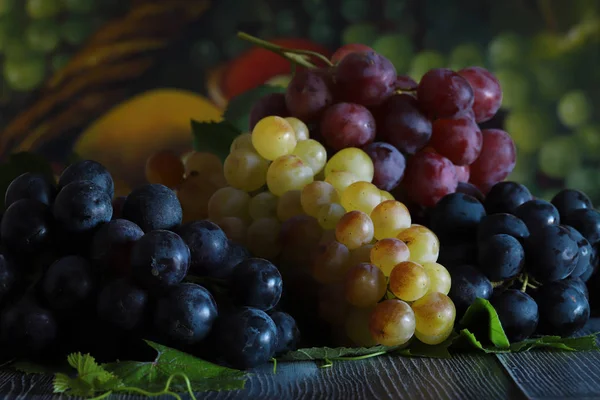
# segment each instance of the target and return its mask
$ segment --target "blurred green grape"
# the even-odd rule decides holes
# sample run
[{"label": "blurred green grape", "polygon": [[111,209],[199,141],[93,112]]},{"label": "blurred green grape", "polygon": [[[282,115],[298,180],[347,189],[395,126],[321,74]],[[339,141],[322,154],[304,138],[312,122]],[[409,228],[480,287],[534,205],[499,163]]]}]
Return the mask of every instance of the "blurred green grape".
[{"label": "blurred green grape", "polygon": [[449,59],[449,68],[456,70],[472,66],[479,66],[484,67],[485,65],[484,55],[481,49],[477,44],[471,43],[464,43],[455,47],[450,54]]},{"label": "blurred green grape", "polygon": [[576,128],[584,125],[591,119],[593,111],[591,102],[587,95],[581,90],[577,90],[566,93],[560,100],[557,107],[557,113],[560,121],[566,126],[572,128]]},{"label": "blurred green grape", "polygon": [[3,78],[0,78],[0,105],[5,105],[9,104],[10,101],[12,96],[12,91]]},{"label": "blurred green grape", "polygon": [[93,32],[94,26],[91,21],[85,18],[78,17],[76,18],[71,18],[62,23],[61,30],[61,36],[64,41],[70,45],[77,46],[83,43],[91,34]]},{"label": "blurred green grape", "polygon": [[444,56],[439,52],[435,50],[424,50],[417,54],[413,57],[409,71],[409,75],[418,82],[425,73],[431,69],[438,68],[442,68],[446,66],[446,60]]},{"label": "blurred green grape", "polygon": [[534,92],[534,86],[532,80],[522,69],[512,68],[504,68],[493,71],[499,81],[503,92],[502,108],[507,109],[516,109],[526,107],[532,103]]},{"label": "blurred green grape", "polygon": [[328,7],[322,7],[311,14],[311,18],[313,23],[331,23],[331,22],[333,18],[333,14],[332,10]]},{"label": "blurred green grape", "polygon": [[568,188],[576,189],[584,192],[591,198],[594,203],[600,202],[600,175],[596,168],[586,167],[572,171],[567,177],[565,181],[565,186]]},{"label": "blurred green grape", "polygon": [[379,35],[378,29],[373,25],[369,23],[363,23],[361,24],[355,24],[347,26],[342,33],[342,40],[343,44],[358,43],[364,44],[371,47]]},{"label": "blurred green grape", "polygon": [[319,22],[314,22],[309,25],[308,30],[308,35],[310,39],[316,42],[326,45],[330,45],[335,42],[337,37],[337,33],[334,27],[330,24]]},{"label": "blurred green grape", "polygon": [[488,45],[488,57],[492,66],[497,67],[502,67],[506,66],[519,65],[523,63],[527,54],[527,50],[525,45],[526,39],[514,33],[502,33],[493,38]]},{"label": "blurred green grape", "polygon": [[303,0],[302,3],[304,9],[308,14],[312,15],[327,7],[327,4],[328,0]]},{"label": "blurred green grape", "polygon": [[10,60],[17,61],[26,59],[34,57],[39,54],[30,48],[22,35],[17,37],[13,37],[6,43],[4,51],[5,59]]},{"label": "blurred green grape", "polygon": [[530,49],[531,51],[531,58],[539,60],[549,60],[557,58],[561,53],[561,38],[559,35],[549,32],[541,32],[531,37]]},{"label": "blurred green grape", "polygon": [[372,6],[368,0],[341,0],[340,11],[343,18],[350,22],[359,22],[368,19],[370,11],[372,8]]},{"label": "blurred green grape", "polygon": [[43,57],[39,56],[32,56],[19,59],[7,59],[4,64],[3,71],[4,77],[9,87],[16,91],[30,91],[37,88],[43,81],[45,76],[45,61]]},{"label": "blurred green grape", "polygon": [[542,100],[553,102],[558,101],[561,97],[571,86],[573,81],[572,76],[563,66],[561,62],[540,62],[532,65],[532,74],[535,80],[538,93]]},{"label": "blurred green grape", "polygon": [[6,52],[6,49],[10,47],[16,41],[21,41],[23,34],[23,25],[19,19],[8,16],[3,16],[5,17],[0,18],[0,51]]},{"label": "blurred green grape", "polygon": [[31,18],[36,19],[41,19],[52,18],[56,16],[60,13],[62,6],[61,0],[26,0],[26,9],[27,13]]},{"label": "blurred green grape", "polygon": [[56,71],[61,69],[68,64],[68,63],[72,57],[72,55],[67,53],[57,53],[52,56],[51,61],[50,63],[53,71]]},{"label": "blurred green grape", "polygon": [[13,10],[17,0],[0,0],[0,16],[3,16],[8,14]]},{"label": "blurred green grape", "polygon": [[277,31],[280,35],[287,36],[292,36],[297,34],[299,29],[298,22],[296,14],[293,10],[287,9],[288,10],[283,10],[277,13],[275,19],[275,26]]},{"label": "blurred green grape", "polygon": [[582,162],[581,152],[574,136],[569,135],[567,136],[557,136],[549,139],[542,144],[539,154],[539,167],[542,172],[551,178],[562,179],[581,166]]},{"label": "blurred green grape", "polygon": [[43,52],[50,52],[56,49],[60,42],[60,30],[58,25],[55,20],[50,19],[48,20],[32,20],[27,27],[25,34],[27,43],[32,50]]},{"label": "blurred green grape", "polygon": [[199,67],[206,67],[213,66],[218,63],[221,57],[219,48],[213,41],[209,40],[199,40],[192,45],[190,49],[190,60],[193,65]]},{"label": "blurred green grape", "polygon": [[532,154],[525,153],[517,149],[517,155],[516,164],[514,168],[507,178],[507,180],[514,181],[521,183],[529,187],[535,182],[535,178],[537,167],[537,159],[536,155]]},{"label": "blurred green grape", "polygon": [[575,133],[575,137],[580,147],[579,149],[583,154],[586,159],[593,160],[600,160],[600,125],[587,125],[578,129]]},{"label": "blurred green grape", "polygon": [[408,36],[401,34],[388,34],[379,37],[373,44],[372,47],[375,51],[389,59],[394,65],[398,73],[406,73],[410,65],[411,59],[413,55],[413,48],[411,40]]},{"label": "blurred green grape", "polygon": [[405,16],[406,12],[407,0],[386,0],[384,3],[383,14],[386,19],[393,21],[399,21]]},{"label": "blurred green grape", "polygon": [[95,11],[97,4],[105,0],[62,0],[64,6],[67,11],[72,13],[79,14],[88,14]]},{"label": "blurred green grape", "polygon": [[229,37],[226,41],[224,45],[224,52],[228,58],[232,59],[236,57],[246,50],[250,48],[251,44],[249,42],[239,39],[236,35]]},{"label": "blurred green grape", "polygon": [[527,108],[511,111],[507,116],[504,125],[505,129],[512,137],[519,151],[519,156],[523,153],[532,153],[539,149],[546,140],[554,135],[555,128],[552,120],[548,113],[543,110],[535,108]]}]

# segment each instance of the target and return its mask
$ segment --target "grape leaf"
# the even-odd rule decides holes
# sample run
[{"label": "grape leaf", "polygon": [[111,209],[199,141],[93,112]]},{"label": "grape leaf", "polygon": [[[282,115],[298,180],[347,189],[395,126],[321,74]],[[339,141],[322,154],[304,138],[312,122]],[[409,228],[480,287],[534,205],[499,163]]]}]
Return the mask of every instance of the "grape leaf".
[{"label": "grape leaf", "polygon": [[67,393],[70,395],[88,397],[92,396],[98,392],[106,392],[115,389],[122,385],[121,380],[116,376],[99,365],[91,355],[87,354],[83,355],[80,353],[73,353],[68,356],[67,360],[70,366],[77,370],[75,378],[63,373],[57,373],[53,381],[54,393]]},{"label": "grape leaf", "polygon": [[336,348],[326,347],[320,347],[304,348],[286,353],[277,358],[280,361],[307,361],[334,360],[343,357],[360,357],[378,354],[385,352],[387,353],[398,349],[400,347],[389,347],[380,345],[366,348],[356,348],[340,347]]},{"label": "grape leaf", "polygon": [[536,348],[547,348],[568,351],[575,351],[598,350],[597,337],[599,333],[595,333],[585,336],[579,337],[563,338],[559,336],[545,336],[537,338],[527,339],[517,343],[511,344],[510,349],[513,352],[521,352]]},{"label": "grape leaf", "polygon": [[68,373],[70,372],[70,367],[67,365],[49,365],[32,362],[25,360],[18,360],[10,364],[10,367],[15,370],[27,374],[54,374],[59,372]]},{"label": "grape leaf", "polygon": [[[149,341],[144,341],[158,352],[155,360],[148,362],[127,361],[104,364],[104,368],[120,378],[125,386],[143,388],[148,391],[163,390],[168,379],[174,374],[181,373],[186,375],[190,381],[194,391],[216,390],[236,390],[244,388],[246,376],[244,372],[216,365],[180,351]],[[172,390],[182,392],[187,390],[183,383],[178,380],[172,383]]]},{"label": "grape leaf", "polygon": [[196,151],[210,152],[225,160],[230,150],[231,142],[242,132],[228,121],[214,122],[199,122],[192,119],[191,123],[193,135],[193,146]]},{"label": "grape leaf", "polygon": [[266,85],[262,85],[245,92],[237,96],[230,100],[224,114],[224,119],[231,122],[240,132],[248,131],[250,114],[253,104],[259,99],[267,94],[276,93],[281,93],[285,92],[285,88],[278,86]]},{"label": "grape leaf", "polygon": [[[33,153],[26,152],[12,153],[6,162],[0,165],[0,193],[5,193],[7,188],[13,179],[26,172],[32,172],[39,173],[47,177],[50,181],[54,182],[54,177],[51,165],[46,159]],[[4,207],[4,197],[3,194],[0,198],[0,209]]]},{"label": "grape leaf", "polygon": [[461,327],[467,329],[469,333],[477,336],[477,341],[487,345],[489,341],[495,347],[501,349],[509,349],[510,343],[504,331],[496,311],[489,301],[478,297],[473,304],[469,307],[460,322]]},{"label": "grape leaf", "polygon": [[406,348],[397,350],[394,354],[398,354],[403,356],[433,358],[441,358],[446,359],[451,357],[449,349],[458,335],[453,333],[443,342],[436,345],[427,345],[415,339],[411,342],[410,346]]}]

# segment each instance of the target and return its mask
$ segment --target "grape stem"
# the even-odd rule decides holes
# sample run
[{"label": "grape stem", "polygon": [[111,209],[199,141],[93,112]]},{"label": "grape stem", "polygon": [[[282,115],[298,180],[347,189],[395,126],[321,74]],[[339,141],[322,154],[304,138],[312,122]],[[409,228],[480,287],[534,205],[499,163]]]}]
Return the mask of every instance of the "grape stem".
[{"label": "grape stem", "polygon": [[275,358],[271,358],[271,363],[272,361],[274,365],[273,366],[273,374],[276,374],[277,372],[277,359]]},{"label": "grape stem", "polygon": [[521,291],[525,293],[527,288],[529,279],[529,275],[526,273],[525,272],[523,282],[521,287]]},{"label": "grape stem", "polygon": [[243,32],[238,32],[237,37],[252,43],[257,46],[273,52],[294,63],[309,68],[315,68],[317,67],[306,58],[308,57],[314,57],[322,61],[331,68],[334,64],[325,56],[317,52],[308,50],[294,49],[290,49],[264,40]]}]

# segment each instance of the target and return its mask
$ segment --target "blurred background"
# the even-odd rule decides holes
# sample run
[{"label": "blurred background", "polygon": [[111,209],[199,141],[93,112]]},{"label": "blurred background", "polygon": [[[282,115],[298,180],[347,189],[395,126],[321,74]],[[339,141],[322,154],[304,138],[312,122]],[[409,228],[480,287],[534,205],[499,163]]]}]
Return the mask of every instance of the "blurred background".
[{"label": "blurred background", "polygon": [[392,60],[399,72],[418,80],[429,68],[444,67],[458,69],[475,64],[489,68],[500,79],[504,93],[503,111],[486,125],[506,128],[518,146],[518,163],[510,178],[528,185],[536,195],[547,199],[563,186],[584,190],[597,203],[600,197],[600,0],[167,0],[0,0],[0,160],[7,160],[11,153],[26,151],[41,154],[60,166],[76,156],[95,159],[105,164],[123,184],[135,184],[136,171],[143,173],[144,160],[159,148],[184,152],[192,148],[190,120],[219,120],[229,100],[265,83],[283,90],[289,78],[289,62],[236,37],[239,30],[288,47],[310,49],[327,55],[344,43],[364,43]]}]

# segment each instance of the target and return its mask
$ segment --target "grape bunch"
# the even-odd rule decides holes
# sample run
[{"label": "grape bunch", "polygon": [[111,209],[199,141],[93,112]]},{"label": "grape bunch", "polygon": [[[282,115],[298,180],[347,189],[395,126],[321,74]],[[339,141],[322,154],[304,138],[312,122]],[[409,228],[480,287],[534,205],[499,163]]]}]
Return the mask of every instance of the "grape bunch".
[{"label": "grape bunch", "polygon": [[[124,199],[114,198],[114,180],[101,164],[87,160],[74,163],[63,171],[56,184],[44,176],[27,172],[12,181],[5,193],[5,208],[0,223],[0,346],[3,356],[42,359],[61,357],[70,351],[89,352],[102,360],[111,361],[129,356],[143,337],[239,368],[250,368],[268,361],[276,354],[295,349],[299,339],[299,331],[293,317],[281,310],[280,301],[283,290],[282,276],[274,264],[262,258],[253,257],[247,248],[228,239],[219,226],[205,219],[182,221],[184,214],[178,195],[164,184],[150,183],[134,189]],[[154,164],[149,162],[148,175],[153,179],[167,179],[171,170],[158,177],[152,174]]]},{"label": "grape bunch", "polygon": [[463,192],[446,195],[434,208],[429,210],[429,225],[443,243],[440,250],[440,261],[447,266],[452,277],[452,287],[449,294],[456,306],[458,315],[462,315],[470,304],[477,298],[489,299],[498,313],[501,322],[510,341],[521,341],[534,334],[571,336],[584,326],[590,316],[590,304],[586,284],[598,268],[598,245],[600,241],[600,212],[594,209],[591,200],[581,191],[565,189],[555,194],[551,202],[533,197],[526,186],[510,181],[495,184],[486,197],[477,198]]},{"label": "grape bunch", "polygon": [[[444,195],[455,192],[460,182],[470,182],[485,193],[496,183],[505,179],[515,166],[516,154],[514,143],[507,132],[497,129],[481,129],[479,124],[491,119],[499,109],[502,101],[502,93],[498,80],[488,71],[479,67],[470,67],[455,71],[443,68],[429,70],[417,83],[407,76],[399,75],[390,60],[365,46],[358,44],[348,44],[338,49],[331,57],[332,67],[301,70],[293,77],[284,94],[270,94],[254,104],[249,128],[253,130],[260,119],[268,116],[291,117],[301,120],[308,128],[311,137],[323,144],[330,155],[348,148],[361,148],[370,156],[374,166],[373,182],[379,189],[392,192],[399,197],[404,193],[413,203],[428,207],[434,206]],[[271,161],[276,154],[263,154]]]}]

